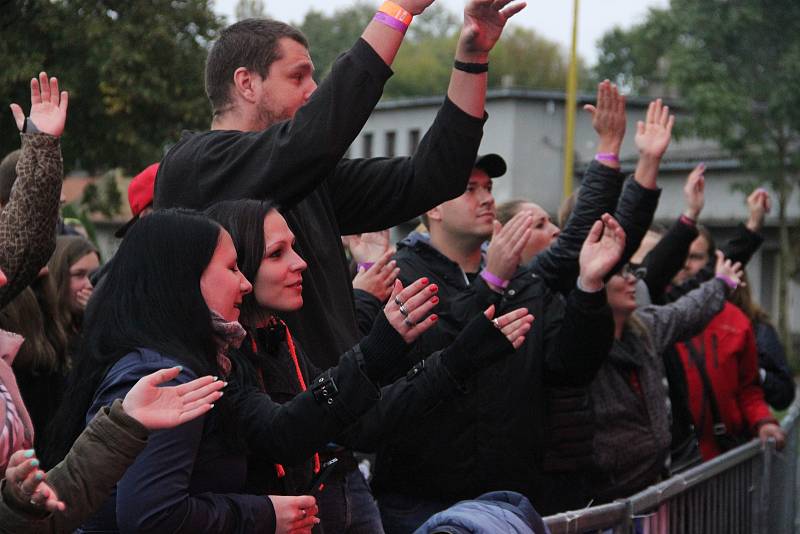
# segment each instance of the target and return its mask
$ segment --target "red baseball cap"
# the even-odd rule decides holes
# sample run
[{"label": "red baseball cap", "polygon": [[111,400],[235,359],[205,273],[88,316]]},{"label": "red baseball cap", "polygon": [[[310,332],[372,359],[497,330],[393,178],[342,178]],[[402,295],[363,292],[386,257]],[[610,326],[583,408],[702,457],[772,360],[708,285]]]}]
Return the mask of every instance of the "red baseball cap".
[{"label": "red baseball cap", "polygon": [[159,167],[159,163],[153,163],[147,167],[132,179],[128,188],[128,200],[133,218],[115,232],[115,236],[119,238],[123,237],[127,231],[139,218],[142,211],[153,203],[155,178]]}]

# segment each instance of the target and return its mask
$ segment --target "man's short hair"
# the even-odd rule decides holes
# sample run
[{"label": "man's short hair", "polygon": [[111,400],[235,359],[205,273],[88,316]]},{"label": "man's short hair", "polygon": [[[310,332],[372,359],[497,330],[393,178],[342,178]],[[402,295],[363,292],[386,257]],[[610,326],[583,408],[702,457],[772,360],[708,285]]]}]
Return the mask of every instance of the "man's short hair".
[{"label": "man's short hair", "polygon": [[241,67],[257,73],[263,78],[267,77],[271,64],[280,58],[279,39],[290,38],[308,48],[308,42],[304,35],[294,27],[276,20],[260,18],[252,18],[240,21],[222,30],[218,39],[211,48],[207,58],[205,70],[205,88],[214,113],[217,114],[231,104],[230,89],[233,83],[234,72]]},{"label": "man's short hair", "polygon": [[5,206],[9,201],[12,188],[17,177],[16,166],[21,154],[21,150],[17,149],[5,156],[0,164],[0,205]]}]

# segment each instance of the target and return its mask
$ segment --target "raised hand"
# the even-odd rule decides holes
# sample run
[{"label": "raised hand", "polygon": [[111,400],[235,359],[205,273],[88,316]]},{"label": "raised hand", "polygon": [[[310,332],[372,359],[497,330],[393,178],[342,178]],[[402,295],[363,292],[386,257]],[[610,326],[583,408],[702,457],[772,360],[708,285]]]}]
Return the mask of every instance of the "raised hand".
[{"label": "raised hand", "polygon": [[275,534],[311,534],[311,529],[321,521],[317,516],[318,512],[318,508],[316,504],[316,499],[312,496],[291,496],[269,495],[268,497],[272,502],[276,518],[276,527]]},{"label": "raised hand", "polygon": [[348,236],[344,236],[342,240],[349,249],[352,257],[357,263],[375,262],[388,251],[392,249],[390,241],[390,234],[388,229],[383,231],[366,233]]},{"label": "raised hand", "polygon": [[434,284],[429,285],[428,278],[420,278],[404,289],[399,279],[395,281],[393,290],[384,309],[385,316],[394,329],[402,336],[406,343],[411,343],[432,326],[439,318],[435,315],[427,315],[439,301],[437,294],[439,288]]},{"label": "raised hand", "polygon": [[686,202],[686,208],[682,214],[696,222],[704,206],[704,178],[705,164],[700,162],[692,171],[689,175],[683,189],[684,195]]},{"label": "raised hand", "polygon": [[125,396],[122,406],[125,412],[150,430],[171,428],[189,421],[209,411],[213,405],[223,394],[220,390],[227,384],[208,375],[178,386],[158,387],[159,384],[167,382],[177,377],[181,371],[180,367],[167,368],[142,377]]},{"label": "raised hand", "polygon": [[[626,103],[624,95],[620,94],[617,86],[608,80],[598,83],[596,105],[586,104],[583,108],[592,115],[592,124],[599,137],[597,153],[619,155],[621,145],[625,134],[627,122],[625,107]],[[600,161],[603,165],[619,168],[619,162]]]},{"label": "raised hand", "polygon": [[771,208],[771,199],[768,192],[762,188],[757,188],[747,197],[747,202],[749,213],[749,217],[746,224],[747,228],[754,232],[760,231],[764,221],[766,214],[770,212]]},{"label": "raised hand", "polygon": [[527,308],[520,308],[507,313],[495,319],[494,317],[495,311],[494,305],[491,305],[483,312],[487,319],[492,320],[493,324],[505,335],[508,340],[516,349],[520,347],[524,341],[527,333],[530,329],[534,320],[533,315],[529,314]]},{"label": "raised hand", "polygon": [[459,59],[470,59],[474,61],[486,61],[488,54],[501,36],[503,29],[508,19],[526,7],[526,3],[512,0],[470,0],[464,11],[464,23],[459,41],[457,56],[463,53],[470,57],[457,57]]},{"label": "raised hand", "polygon": [[66,506],[58,497],[56,493],[46,482],[46,473],[39,469],[39,461],[36,457],[33,449],[16,451],[10,458],[5,473],[7,488],[11,495],[20,505],[33,506],[43,511],[54,512],[66,510]]},{"label": "raised hand", "polygon": [[[493,232],[487,253],[486,270],[503,280],[509,280],[520,265],[523,250],[532,233],[532,217],[529,211],[520,211],[503,226],[499,221],[494,220]],[[493,290],[501,292],[504,290],[487,282]]]},{"label": "raised hand", "polygon": [[396,261],[391,259],[395,250],[389,249],[368,269],[361,267],[354,278],[352,284],[355,289],[360,289],[369,293],[374,296],[382,302],[386,302],[392,291],[400,269],[396,265]]},{"label": "raised hand", "polygon": [[603,280],[610,271],[619,261],[624,251],[626,238],[624,231],[616,220],[608,214],[604,214],[601,219],[594,223],[581,249],[579,259],[580,270],[579,281],[582,288],[588,291],[595,291],[603,288]]},{"label": "raised hand", "polygon": [[649,104],[645,121],[638,121],[635,142],[641,156],[660,159],[663,155],[668,147],[671,140],[671,134],[675,119],[674,115],[670,115],[668,106],[663,105],[661,99],[657,99]]},{"label": "raised hand", "polygon": [[716,264],[715,273],[716,277],[721,278],[733,289],[740,285],[744,285],[743,279],[743,268],[741,262],[732,263],[731,260],[725,258],[722,252],[718,250],[716,252]]},{"label": "raised hand", "polygon": [[[38,131],[55,136],[60,136],[63,132],[65,124],[68,105],[68,93],[64,91],[59,92],[58,80],[54,77],[48,79],[46,72],[40,72],[38,81],[36,78],[31,79],[31,107],[29,119]],[[13,102],[10,107],[18,128],[21,132],[25,127],[25,116],[21,107]]]}]

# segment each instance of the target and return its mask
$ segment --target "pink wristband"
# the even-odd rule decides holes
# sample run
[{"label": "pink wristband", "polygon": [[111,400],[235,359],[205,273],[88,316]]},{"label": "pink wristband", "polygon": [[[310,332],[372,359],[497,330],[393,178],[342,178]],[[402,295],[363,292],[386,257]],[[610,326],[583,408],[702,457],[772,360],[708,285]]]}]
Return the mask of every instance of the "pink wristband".
[{"label": "pink wristband", "polygon": [[611,153],[598,153],[594,156],[596,160],[603,162],[619,163],[619,158],[617,154]]},{"label": "pink wristband", "polygon": [[719,274],[715,277],[723,281],[731,290],[735,290],[738,286],[738,283],[726,275]]},{"label": "pink wristband", "polygon": [[404,34],[407,30],[408,26],[401,21],[384,13],[379,11],[374,15],[373,20],[374,20],[390,27]]},{"label": "pink wristband", "polygon": [[357,265],[357,271],[359,271],[363,268],[365,270],[367,270],[371,268],[374,264],[374,262],[359,262]]},{"label": "pink wristband", "polygon": [[487,282],[501,288],[505,289],[509,284],[509,280],[504,280],[493,274],[484,268],[479,275]]},{"label": "pink wristband", "polygon": [[696,225],[696,221],[689,217],[683,214],[678,219],[684,224],[688,226],[695,227]]}]

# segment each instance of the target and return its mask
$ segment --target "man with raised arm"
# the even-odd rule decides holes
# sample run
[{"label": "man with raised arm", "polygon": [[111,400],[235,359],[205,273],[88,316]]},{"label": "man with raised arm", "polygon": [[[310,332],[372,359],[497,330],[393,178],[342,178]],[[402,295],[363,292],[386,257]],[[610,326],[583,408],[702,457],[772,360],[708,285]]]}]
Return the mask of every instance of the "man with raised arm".
[{"label": "man with raised arm", "polygon": [[206,87],[214,113],[211,132],[185,133],[163,159],[156,179],[155,208],[178,206],[201,208],[223,199],[271,197],[283,205],[288,224],[297,237],[297,250],[310,263],[304,278],[306,304],[300,313],[287,315],[288,324],[319,367],[334,365],[337,355],[358,341],[350,279],[339,236],[382,229],[401,223],[464,191],[482,135],[489,52],[500,36],[507,19],[526,5],[512,0],[471,0],[465,7],[464,20],[447,95],[434,122],[412,157],[349,160],[341,159],[378,102],[403,36],[402,28],[434,0],[399,0],[385,3],[354,46],[336,60],[327,78],[317,88],[311,76],[313,68],[304,36],[294,28],[276,21],[250,18],[226,28],[210,51],[206,67]]},{"label": "man with raised arm", "polygon": [[[305,306],[298,312],[282,316],[317,367],[334,366],[339,355],[359,340],[349,270],[339,236],[383,229],[399,224],[464,191],[482,135],[489,54],[509,19],[526,5],[516,0],[470,0],[466,5],[450,83],[438,115],[412,157],[348,160],[344,155],[379,100],[407,26],[434,0],[395,0],[384,3],[354,46],[335,61],[328,76],[317,88],[312,76],[313,68],[306,39],[298,30],[277,21],[249,18],[225,29],[210,51],[206,66],[206,88],[213,110],[212,130],[200,133],[185,133],[161,163],[156,181],[154,208],[177,206],[203,208],[219,200],[246,198],[272,198],[280,203],[290,228],[297,237],[296,250],[310,264],[303,277]],[[350,455],[338,464],[348,464],[343,509],[329,514],[323,498],[337,492],[330,481],[319,505],[325,529],[332,532],[354,532],[351,525],[330,524],[337,517],[366,518],[359,527],[365,532],[379,532],[377,510]]]}]

